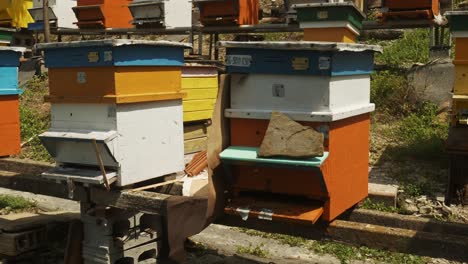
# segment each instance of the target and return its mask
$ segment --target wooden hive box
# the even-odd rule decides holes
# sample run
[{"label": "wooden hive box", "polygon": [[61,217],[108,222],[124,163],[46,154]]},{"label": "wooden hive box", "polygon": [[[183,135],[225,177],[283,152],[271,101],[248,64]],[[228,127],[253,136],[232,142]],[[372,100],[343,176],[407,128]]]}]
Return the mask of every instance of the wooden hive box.
[{"label": "wooden hive box", "polygon": [[0,26],[6,27],[21,28],[27,28],[29,23],[34,22],[28,11],[28,9],[32,8],[33,0],[4,0],[0,2]]},{"label": "wooden hive box", "polygon": [[[75,22],[77,22],[73,9],[77,3],[75,0],[49,0],[49,14],[50,26],[53,28],[76,28]],[[28,25],[28,29],[33,31],[38,30],[43,30],[44,26],[43,9],[43,0],[34,0],[33,7],[29,11],[35,22]]]},{"label": "wooden hive box", "polygon": [[456,74],[455,80],[454,95],[468,95],[468,30],[468,11],[450,11],[445,14],[450,22],[449,26],[453,37],[455,41],[455,57],[454,61]]},{"label": "wooden hive box", "polygon": [[176,28],[190,28],[192,25],[192,1],[188,0],[170,0],[166,1],[156,0],[134,0],[129,6],[131,12],[133,16],[133,24],[137,27],[153,27]]},{"label": "wooden hive box", "polygon": [[197,4],[200,10],[200,21],[204,26],[211,25],[253,25],[258,24],[259,18],[259,0],[207,0],[194,0],[194,3]]},{"label": "wooden hive box", "polygon": [[297,20],[302,28],[304,29],[304,41],[317,41],[340,42],[355,43],[362,29],[362,22],[366,16],[353,3],[347,2],[342,3],[328,3],[302,4],[294,5],[293,7],[297,12]]},{"label": "wooden hive box", "polygon": [[51,108],[51,129],[39,137],[49,152],[61,166],[43,175],[46,177],[65,181],[69,179],[90,184],[102,184],[104,179],[94,145],[95,141],[104,165],[107,170],[107,177],[119,187],[181,171],[184,167],[183,122],[182,94],[180,90],[184,48],[190,47],[184,44],[162,41],[103,40],[105,41],[91,41],[47,44],[39,45],[38,49],[44,49],[46,65],[49,69],[49,80]]},{"label": "wooden hive box", "polygon": [[21,48],[4,47],[0,47],[0,112],[2,113],[0,116],[0,157],[12,155],[20,153],[21,149],[20,145],[21,141],[19,110],[19,94],[23,93],[18,87],[18,67],[20,63],[20,58],[25,49]]},{"label": "wooden hive box", "polygon": [[12,40],[13,40],[13,35],[15,31],[16,30],[4,28],[0,28],[0,46],[8,46],[10,45]]},{"label": "wooden hive box", "polygon": [[132,28],[132,16],[128,7],[132,0],[77,0],[77,7],[73,7],[73,11],[74,11],[78,20],[77,24],[79,28]]},{"label": "wooden hive box", "polygon": [[[370,83],[369,76],[373,70],[373,60],[374,52],[381,51],[380,47],[354,44],[307,42],[298,43],[290,42],[247,42],[243,43],[223,42],[220,45],[226,47],[227,71],[231,76],[231,107],[225,110],[225,114],[230,120],[231,137],[230,141],[231,147],[225,151],[227,163],[234,163],[232,174],[234,181],[232,189],[240,200],[233,199],[235,205],[244,204],[243,193],[248,192],[266,193],[303,198],[296,206],[289,203],[291,210],[299,213],[284,215],[283,204],[279,199],[276,208],[270,202],[271,209],[279,220],[307,223],[314,223],[321,217],[327,221],[331,221],[367,196],[370,114],[375,108],[369,101]],[[242,153],[255,156],[255,152],[263,141],[272,111],[284,113],[293,119],[324,133],[326,156],[303,164],[296,160],[264,160],[252,157],[250,162],[235,163],[229,153],[240,149]],[[229,205],[226,211],[235,213]],[[339,88],[342,84],[346,89]],[[246,153],[242,148],[248,148]]]},{"label": "wooden hive box", "polygon": [[395,19],[432,19],[436,16],[440,15],[440,0],[414,0],[410,1],[400,0],[384,0],[383,7],[384,10],[389,10],[382,13],[382,20]]}]

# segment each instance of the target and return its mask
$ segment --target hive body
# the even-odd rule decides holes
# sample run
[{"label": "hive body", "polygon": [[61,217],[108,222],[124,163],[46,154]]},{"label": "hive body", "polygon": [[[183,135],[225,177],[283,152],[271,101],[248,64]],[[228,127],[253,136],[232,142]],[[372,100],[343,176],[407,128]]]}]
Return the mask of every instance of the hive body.
[{"label": "hive body", "polygon": [[78,21],[77,24],[79,28],[129,28],[133,27],[131,23],[132,17],[128,6],[131,1],[129,0],[77,0],[77,6],[73,8]]},{"label": "hive body", "polygon": [[200,11],[200,20],[203,25],[251,25],[258,24],[259,18],[259,0],[221,0],[205,1],[203,0],[199,1],[195,0],[194,3],[198,4]]},{"label": "hive body", "polygon": [[383,7],[386,11],[382,13],[382,20],[399,19],[432,19],[436,16],[440,15],[440,0],[417,0],[413,1],[395,0],[385,0],[383,3]]},{"label": "hive body", "polygon": [[[77,2],[73,0],[49,0],[49,14],[50,26],[53,28],[76,28],[75,24],[77,21],[72,8],[76,6]],[[43,9],[43,0],[34,0],[33,7],[28,10],[35,22],[33,23],[29,23],[28,28],[30,30],[43,30],[44,26]]]},{"label": "hive body", "polygon": [[192,24],[192,2],[189,0],[170,0],[166,1],[158,0],[134,0],[129,6],[130,9],[133,16],[133,24],[137,27],[153,27],[176,28],[189,28]]},{"label": "hive body", "polygon": [[[260,201],[244,197],[247,192],[268,193],[272,195],[280,195],[277,201],[269,200],[267,209],[271,209],[273,219],[313,224],[323,215],[324,220],[331,221],[367,196],[370,114],[374,109],[374,105],[370,103],[370,75],[373,69],[373,55],[375,47],[362,45],[350,46],[343,44],[327,44],[318,42],[288,43],[237,43],[226,42],[227,70],[230,74],[231,104],[225,112],[226,117],[230,118],[230,147],[221,154],[222,161],[232,165],[232,190],[234,194],[233,203],[226,208],[227,213],[239,214],[235,207],[240,205],[247,206],[246,201],[252,201],[250,215],[255,216],[253,204]],[[279,160],[254,158],[250,161],[236,162],[243,159],[235,156],[235,150],[245,148],[254,150],[260,147],[266,132],[272,112],[281,112],[304,125],[315,129],[325,135],[325,156],[316,158],[318,163],[300,161],[284,158]],[[294,198],[283,198],[301,200],[296,204],[290,203],[290,213],[283,212],[281,196]],[[267,211],[262,211],[258,218],[264,217]],[[269,66],[265,68],[266,62],[270,62]]]}]

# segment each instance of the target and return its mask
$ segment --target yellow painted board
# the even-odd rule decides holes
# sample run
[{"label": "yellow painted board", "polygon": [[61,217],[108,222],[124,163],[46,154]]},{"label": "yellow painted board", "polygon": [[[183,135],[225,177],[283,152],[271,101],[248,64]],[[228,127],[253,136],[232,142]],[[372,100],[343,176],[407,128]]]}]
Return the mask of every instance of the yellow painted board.
[{"label": "yellow painted board", "polygon": [[333,42],[356,43],[357,37],[356,33],[353,32],[347,28],[343,27],[344,28],[305,28],[304,31],[304,38],[303,36],[304,41],[314,41]]},{"label": "yellow painted board", "polygon": [[205,137],[202,138],[192,139],[184,141],[184,152],[185,154],[189,154],[199,152],[207,149],[207,138]]},{"label": "yellow painted board", "polygon": [[203,111],[198,111],[184,112],[183,117],[184,115],[184,122],[189,122],[196,121],[207,120],[211,119],[213,114],[213,110],[207,110]]},{"label": "yellow painted board", "polygon": [[195,89],[218,88],[218,79],[215,75],[215,77],[182,77],[182,89]]},{"label": "yellow painted board", "polygon": [[184,100],[185,101],[193,100],[208,99],[217,99],[218,89],[214,88],[210,88],[212,89],[183,89],[183,91],[187,93],[187,95]]},{"label": "yellow painted board", "polygon": [[455,95],[468,95],[468,65],[456,64],[455,67],[456,75],[455,79],[454,92]]},{"label": "yellow painted board", "polygon": [[197,100],[185,101],[183,102],[183,106],[184,112],[197,111],[209,110],[213,111],[216,100],[217,99],[204,99],[202,100]]},{"label": "yellow painted board", "polygon": [[204,123],[189,124],[185,123],[187,124],[184,124],[184,139],[187,140],[205,137],[207,136],[207,125],[203,124]]}]

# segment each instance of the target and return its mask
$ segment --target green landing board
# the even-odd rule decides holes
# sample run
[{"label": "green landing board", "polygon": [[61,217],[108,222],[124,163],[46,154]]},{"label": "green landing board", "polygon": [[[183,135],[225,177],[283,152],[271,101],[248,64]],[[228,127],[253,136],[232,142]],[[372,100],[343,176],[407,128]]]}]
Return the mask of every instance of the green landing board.
[{"label": "green landing board", "polygon": [[231,162],[243,162],[259,164],[275,166],[280,166],[297,167],[297,166],[314,168],[319,167],[323,164],[328,157],[329,153],[325,151],[323,156],[314,158],[306,159],[295,159],[273,158],[261,158],[257,156],[258,148],[246,147],[239,147],[231,146],[223,151],[220,155],[221,160],[228,163]]},{"label": "green landing board", "polygon": [[313,7],[297,8],[297,18],[298,22],[321,22],[342,21],[346,21],[350,23],[355,27],[360,30],[362,29],[362,23],[364,19],[360,12],[353,7],[349,6],[338,6],[334,7]]}]

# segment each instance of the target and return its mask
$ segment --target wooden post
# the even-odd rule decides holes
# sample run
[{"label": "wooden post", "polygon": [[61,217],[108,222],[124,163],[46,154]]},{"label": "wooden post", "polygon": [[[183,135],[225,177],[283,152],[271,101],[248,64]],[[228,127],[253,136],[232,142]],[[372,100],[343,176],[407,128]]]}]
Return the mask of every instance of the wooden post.
[{"label": "wooden post", "polygon": [[49,10],[49,0],[43,0],[43,14],[44,32],[44,42],[46,43],[50,42],[50,29]]}]

